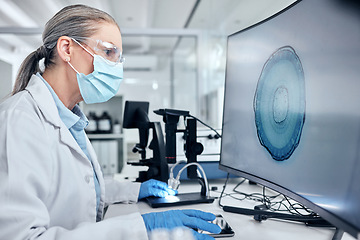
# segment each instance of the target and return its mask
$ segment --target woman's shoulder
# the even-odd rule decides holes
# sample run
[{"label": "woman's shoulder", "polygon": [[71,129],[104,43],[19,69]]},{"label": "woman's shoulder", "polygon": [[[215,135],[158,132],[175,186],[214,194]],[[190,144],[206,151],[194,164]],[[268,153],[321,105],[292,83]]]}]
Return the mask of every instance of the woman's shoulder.
[{"label": "woman's shoulder", "polygon": [[0,114],[9,113],[19,111],[26,113],[33,113],[36,108],[36,104],[34,100],[32,98],[28,91],[24,90],[22,91],[17,93],[5,99],[0,105]]}]

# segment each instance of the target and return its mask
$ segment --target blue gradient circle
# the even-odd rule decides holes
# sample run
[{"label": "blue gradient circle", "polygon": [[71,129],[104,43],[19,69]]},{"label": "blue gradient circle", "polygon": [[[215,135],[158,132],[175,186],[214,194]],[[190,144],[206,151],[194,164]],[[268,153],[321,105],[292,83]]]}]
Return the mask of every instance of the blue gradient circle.
[{"label": "blue gradient circle", "polygon": [[300,140],[302,130],[305,120],[305,91],[304,74],[301,62],[293,47],[286,46],[279,49],[274,53],[270,57],[266,62],[259,78],[255,94],[254,101],[255,122],[257,130],[257,134],[260,142],[267,150],[271,155],[274,160],[281,161],[288,159],[292,154],[298,145]]}]

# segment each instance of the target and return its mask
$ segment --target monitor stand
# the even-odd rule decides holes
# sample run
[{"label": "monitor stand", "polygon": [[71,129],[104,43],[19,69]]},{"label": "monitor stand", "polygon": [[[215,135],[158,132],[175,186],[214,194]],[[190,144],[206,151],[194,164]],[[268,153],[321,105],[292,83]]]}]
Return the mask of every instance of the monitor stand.
[{"label": "monitor stand", "polygon": [[[335,228],[332,224],[323,219],[324,218],[313,216],[315,217],[307,216],[300,216],[288,214],[272,212],[260,210],[255,210],[243,208],[234,207],[230,206],[223,206],[223,211],[247,215],[253,215],[256,221],[260,221],[265,220],[271,218],[281,219],[291,221],[302,222],[306,224],[307,226],[318,227],[331,227]],[[341,240],[344,233],[344,231],[338,228],[336,228],[334,235],[332,239],[333,240]]]},{"label": "monitor stand", "polygon": [[332,239],[333,240],[341,240],[344,233],[344,231],[338,228],[336,228],[335,233]]},{"label": "monitor stand", "polygon": [[327,221],[320,217],[314,216],[301,216],[281,213],[265,211],[261,210],[255,210],[243,208],[234,207],[230,206],[224,206],[223,209],[224,211],[241,214],[246,215],[253,215],[255,220],[260,222],[267,219],[272,218],[281,219],[291,221],[302,222],[306,224],[307,226],[318,227],[335,227]]},{"label": "monitor stand", "polygon": [[166,207],[175,206],[186,205],[204,203],[211,203],[213,202],[215,198],[213,197],[205,196],[199,193],[200,192],[196,192],[194,193],[182,193],[175,196],[169,196],[162,198],[154,197],[150,197],[146,198],[147,203],[153,208]]}]

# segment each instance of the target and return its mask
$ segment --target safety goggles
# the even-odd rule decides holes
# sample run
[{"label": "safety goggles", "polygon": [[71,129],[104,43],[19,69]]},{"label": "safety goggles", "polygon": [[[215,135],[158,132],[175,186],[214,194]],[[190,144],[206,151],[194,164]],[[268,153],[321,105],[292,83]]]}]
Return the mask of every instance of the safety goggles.
[{"label": "safety goggles", "polygon": [[79,41],[83,42],[93,50],[95,54],[102,56],[103,58],[109,62],[109,64],[113,64],[124,63],[125,59],[122,55],[122,53],[118,47],[111,43],[96,39],[84,37],[79,37],[75,38],[71,38],[72,40],[81,46],[81,47],[92,55],[94,55],[90,52],[84,47],[82,45]]}]

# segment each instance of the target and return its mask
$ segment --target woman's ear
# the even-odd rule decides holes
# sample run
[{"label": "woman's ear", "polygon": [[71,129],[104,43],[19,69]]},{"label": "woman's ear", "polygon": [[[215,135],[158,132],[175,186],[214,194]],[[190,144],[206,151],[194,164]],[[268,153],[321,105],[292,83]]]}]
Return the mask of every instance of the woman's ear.
[{"label": "woman's ear", "polygon": [[70,38],[66,36],[62,36],[58,39],[57,44],[57,51],[61,60],[67,62],[71,61],[70,60],[72,49],[72,42],[71,38]]}]

